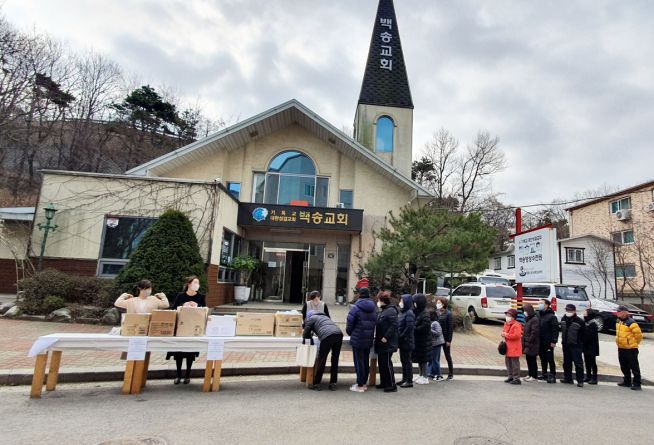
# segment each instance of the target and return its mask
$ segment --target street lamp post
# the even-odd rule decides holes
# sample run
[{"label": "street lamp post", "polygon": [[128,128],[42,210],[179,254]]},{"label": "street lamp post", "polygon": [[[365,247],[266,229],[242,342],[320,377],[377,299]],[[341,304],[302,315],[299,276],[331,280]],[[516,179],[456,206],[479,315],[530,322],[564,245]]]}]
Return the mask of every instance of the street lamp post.
[{"label": "street lamp post", "polygon": [[44,209],[45,213],[46,223],[45,224],[39,223],[38,226],[39,230],[44,230],[44,234],[41,245],[41,249],[39,258],[38,263],[38,270],[41,271],[42,269],[42,265],[48,234],[50,230],[55,231],[58,226],[51,224],[55,214],[57,210],[51,202]]}]

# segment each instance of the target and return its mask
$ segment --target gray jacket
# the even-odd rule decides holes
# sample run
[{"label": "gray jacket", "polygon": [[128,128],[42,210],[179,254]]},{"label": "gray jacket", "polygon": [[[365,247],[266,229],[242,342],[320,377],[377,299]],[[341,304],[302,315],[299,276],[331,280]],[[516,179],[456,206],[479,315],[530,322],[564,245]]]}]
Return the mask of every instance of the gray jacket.
[{"label": "gray jacket", "polygon": [[332,335],[343,335],[341,330],[329,317],[322,313],[315,313],[314,315],[306,320],[303,334],[303,338],[310,339],[312,335],[312,331],[321,341]]},{"label": "gray jacket", "polygon": [[443,334],[441,325],[440,325],[439,321],[434,321],[431,323],[432,347],[442,345],[446,342]]}]

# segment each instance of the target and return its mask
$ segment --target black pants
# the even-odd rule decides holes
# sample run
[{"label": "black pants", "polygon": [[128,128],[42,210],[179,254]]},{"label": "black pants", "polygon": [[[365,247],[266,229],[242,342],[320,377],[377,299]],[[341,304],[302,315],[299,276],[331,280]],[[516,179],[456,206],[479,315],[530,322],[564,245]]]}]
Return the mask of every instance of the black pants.
[{"label": "black pants", "polygon": [[583,382],[584,376],[584,369],[582,355],[582,346],[575,346],[563,345],[563,353],[564,359],[563,363],[564,373],[564,380],[569,381],[573,380],[572,371],[573,363],[575,368],[577,382]]},{"label": "black pants", "polygon": [[543,376],[548,377],[548,370],[549,368],[549,373],[552,377],[556,378],[556,365],[554,359],[554,348],[551,348],[549,344],[540,344],[539,355],[541,363],[541,367]]},{"label": "black pants", "polygon": [[328,354],[331,352],[330,384],[335,384],[337,382],[339,359],[343,338],[343,334],[335,334],[329,336],[320,342],[319,350],[316,359],[314,367],[314,384],[320,384],[324,373]]},{"label": "black pants", "polygon": [[[638,358],[639,353],[638,349],[618,349],[618,356],[621,369],[624,376],[624,383],[628,385],[641,386],[641,377]],[[631,378],[633,373],[633,379]]]},{"label": "black pants", "polygon": [[380,378],[380,383],[383,388],[392,388],[396,386],[394,372],[392,361],[392,352],[389,353],[381,352],[378,355],[378,366]]},{"label": "black pants", "polygon": [[533,378],[537,378],[538,374],[537,355],[526,355],[526,360],[528,368],[528,376],[532,377]]},{"label": "black pants", "polygon": [[185,378],[190,378],[192,366],[193,363],[198,354],[194,352],[176,352],[172,353],[168,353],[167,357],[172,356],[176,363],[176,377],[182,379],[182,368],[184,359],[186,359],[186,367]]},{"label": "black pants", "polygon": [[370,352],[370,348],[358,348],[352,347],[354,364],[355,367],[357,384],[359,386],[363,386],[367,384],[369,373],[369,367],[370,363],[369,358]]},{"label": "black pants", "polygon": [[412,351],[405,349],[400,349],[400,358],[402,366],[402,381],[408,383],[413,383],[413,364],[411,358]]},{"label": "black pants", "polygon": [[447,346],[447,342],[446,344],[443,344],[443,352],[445,356],[448,366],[448,376],[453,376],[453,363],[451,355],[451,346]]},{"label": "black pants", "polygon": [[598,370],[596,360],[596,356],[593,354],[584,353],[584,360],[586,371],[586,378],[597,381]]}]

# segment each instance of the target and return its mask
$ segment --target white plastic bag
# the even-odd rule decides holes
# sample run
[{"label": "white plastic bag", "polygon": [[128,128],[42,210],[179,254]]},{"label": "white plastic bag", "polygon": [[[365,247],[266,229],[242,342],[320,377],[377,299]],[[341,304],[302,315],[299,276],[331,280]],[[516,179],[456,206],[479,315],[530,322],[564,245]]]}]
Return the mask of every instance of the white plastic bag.
[{"label": "white plastic bag", "polygon": [[312,338],[309,344],[304,343],[306,339],[302,339],[302,344],[297,347],[296,354],[296,365],[303,367],[313,367],[314,365],[317,354],[317,347],[314,343]]}]

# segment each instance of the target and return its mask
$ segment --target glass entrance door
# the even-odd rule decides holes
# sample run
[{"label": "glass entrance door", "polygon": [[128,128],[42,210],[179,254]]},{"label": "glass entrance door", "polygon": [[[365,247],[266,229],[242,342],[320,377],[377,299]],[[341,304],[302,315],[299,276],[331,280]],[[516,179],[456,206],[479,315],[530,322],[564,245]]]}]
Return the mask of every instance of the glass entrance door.
[{"label": "glass entrance door", "polygon": [[312,290],[322,291],[322,280],[324,261],[324,245],[316,245],[289,243],[273,243],[263,242],[262,260],[265,272],[263,301],[285,303],[302,304],[308,292]]}]

